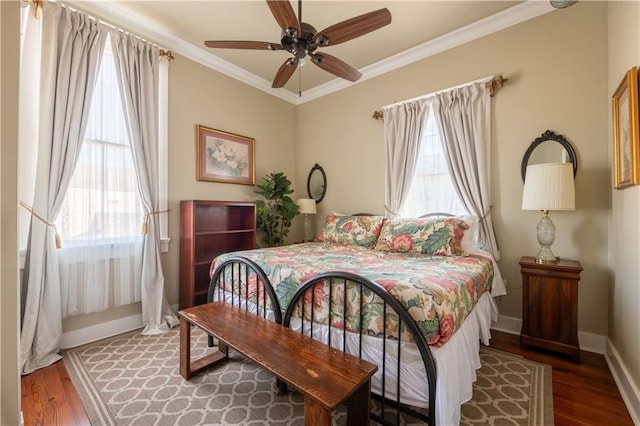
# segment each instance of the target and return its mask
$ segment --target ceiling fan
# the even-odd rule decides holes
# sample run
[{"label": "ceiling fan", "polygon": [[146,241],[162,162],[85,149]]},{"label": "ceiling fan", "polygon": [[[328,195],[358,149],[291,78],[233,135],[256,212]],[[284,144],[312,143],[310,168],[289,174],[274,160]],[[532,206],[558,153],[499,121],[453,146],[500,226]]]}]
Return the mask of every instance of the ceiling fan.
[{"label": "ceiling fan", "polygon": [[363,14],[330,26],[319,32],[311,25],[302,21],[301,0],[298,3],[298,16],[297,18],[289,0],[267,0],[268,5],[276,21],[282,30],[280,43],[256,41],[204,41],[206,46],[212,48],[221,48],[284,51],[290,52],[294,56],[289,58],[279,67],[272,84],[272,88],[279,88],[285,85],[303,59],[308,55],[312,62],[320,68],[339,77],[352,81],[357,81],[362,75],[358,70],[332,55],[318,52],[319,48],[339,44],[369,33],[391,23],[391,15],[388,9],[384,8]]}]

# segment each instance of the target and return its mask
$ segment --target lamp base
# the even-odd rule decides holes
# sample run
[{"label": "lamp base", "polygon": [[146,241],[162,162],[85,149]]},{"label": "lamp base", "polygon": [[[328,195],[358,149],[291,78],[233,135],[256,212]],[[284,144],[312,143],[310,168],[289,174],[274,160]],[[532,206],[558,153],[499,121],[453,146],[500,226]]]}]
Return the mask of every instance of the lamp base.
[{"label": "lamp base", "polygon": [[555,256],[549,247],[542,246],[536,256],[536,263],[541,264],[554,264],[558,262],[559,258]]},{"label": "lamp base", "polygon": [[304,228],[304,240],[305,242],[309,242],[313,240],[312,228],[311,223],[309,216],[309,214],[305,214],[303,226]]},{"label": "lamp base", "polygon": [[558,259],[552,252],[551,247],[555,239],[555,226],[548,215],[548,211],[544,209],[543,215],[537,227],[537,238],[540,245],[539,251],[536,257],[536,262],[540,264],[548,264],[557,263]]}]

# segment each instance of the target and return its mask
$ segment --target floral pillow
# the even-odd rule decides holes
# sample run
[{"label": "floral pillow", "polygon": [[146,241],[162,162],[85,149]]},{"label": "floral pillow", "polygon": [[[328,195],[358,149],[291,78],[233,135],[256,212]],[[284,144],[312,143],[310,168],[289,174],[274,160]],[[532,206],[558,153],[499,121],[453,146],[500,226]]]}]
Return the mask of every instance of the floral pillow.
[{"label": "floral pillow", "polygon": [[326,224],[316,240],[323,242],[330,242],[348,245],[358,245],[368,247],[373,247],[377,240],[383,224],[387,219],[383,216],[343,216],[329,215],[326,219]]},{"label": "floral pillow", "polygon": [[387,221],[383,226],[374,249],[381,251],[402,253],[408,252],[439,256],[460,255],[464,253],[461,244],[465,232],[470,226],[461,219],[453,217],[434,219],[400,219]]}]

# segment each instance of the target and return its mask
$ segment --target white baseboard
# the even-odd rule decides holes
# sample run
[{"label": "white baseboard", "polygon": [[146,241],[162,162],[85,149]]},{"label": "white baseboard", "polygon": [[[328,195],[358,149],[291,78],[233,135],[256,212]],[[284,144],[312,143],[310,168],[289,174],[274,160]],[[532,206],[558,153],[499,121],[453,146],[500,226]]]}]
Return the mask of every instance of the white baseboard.
[{"label": "white baseboard", "polygon": [[[61,341],[61,349],[67,349],[76,347],[138,329],[143,328],[142,317],[141,313],[129,316],[83,328],[63,333]],[[178,311],[178,304],[169,306],[174,313]]]},{"label": "white baseboard", "polygon": [[625,404],[635,425],[640,425],[640,392],[637,385],[632,380],[628,370],[622,361],[617,350],[610,340],[607,338],[607,349],[605,353],[605,358]]},{"label": "white baseboard", "polygon": [[67,349],[76,347],[137,329],[142,328],[142,313],[113,320],[87,327],[70,331],[63,333],[61,341],[61,349]]},{"label": "white baseboard", "polygon": [[[607,344],[607,337],[591,333],[578,331],[578,338],[580,345],[580,349],[583,350],[605,355]],[[493,323],[492,329],[512,334],[520,334],[522,323],[522,319],[498,315],[498,321]]]}]

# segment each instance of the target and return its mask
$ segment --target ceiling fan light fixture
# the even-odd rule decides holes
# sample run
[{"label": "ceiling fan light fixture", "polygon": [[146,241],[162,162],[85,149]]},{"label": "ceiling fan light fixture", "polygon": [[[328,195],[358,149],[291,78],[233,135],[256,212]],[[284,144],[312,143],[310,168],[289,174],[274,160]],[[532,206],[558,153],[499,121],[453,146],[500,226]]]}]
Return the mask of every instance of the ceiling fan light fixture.
[{"label": "ceiling fan light fixture", "polygon": [[557,9],[562,9],[567,8],[575,4],[579,0],[550,0],[550,2],[551,6]]}]

